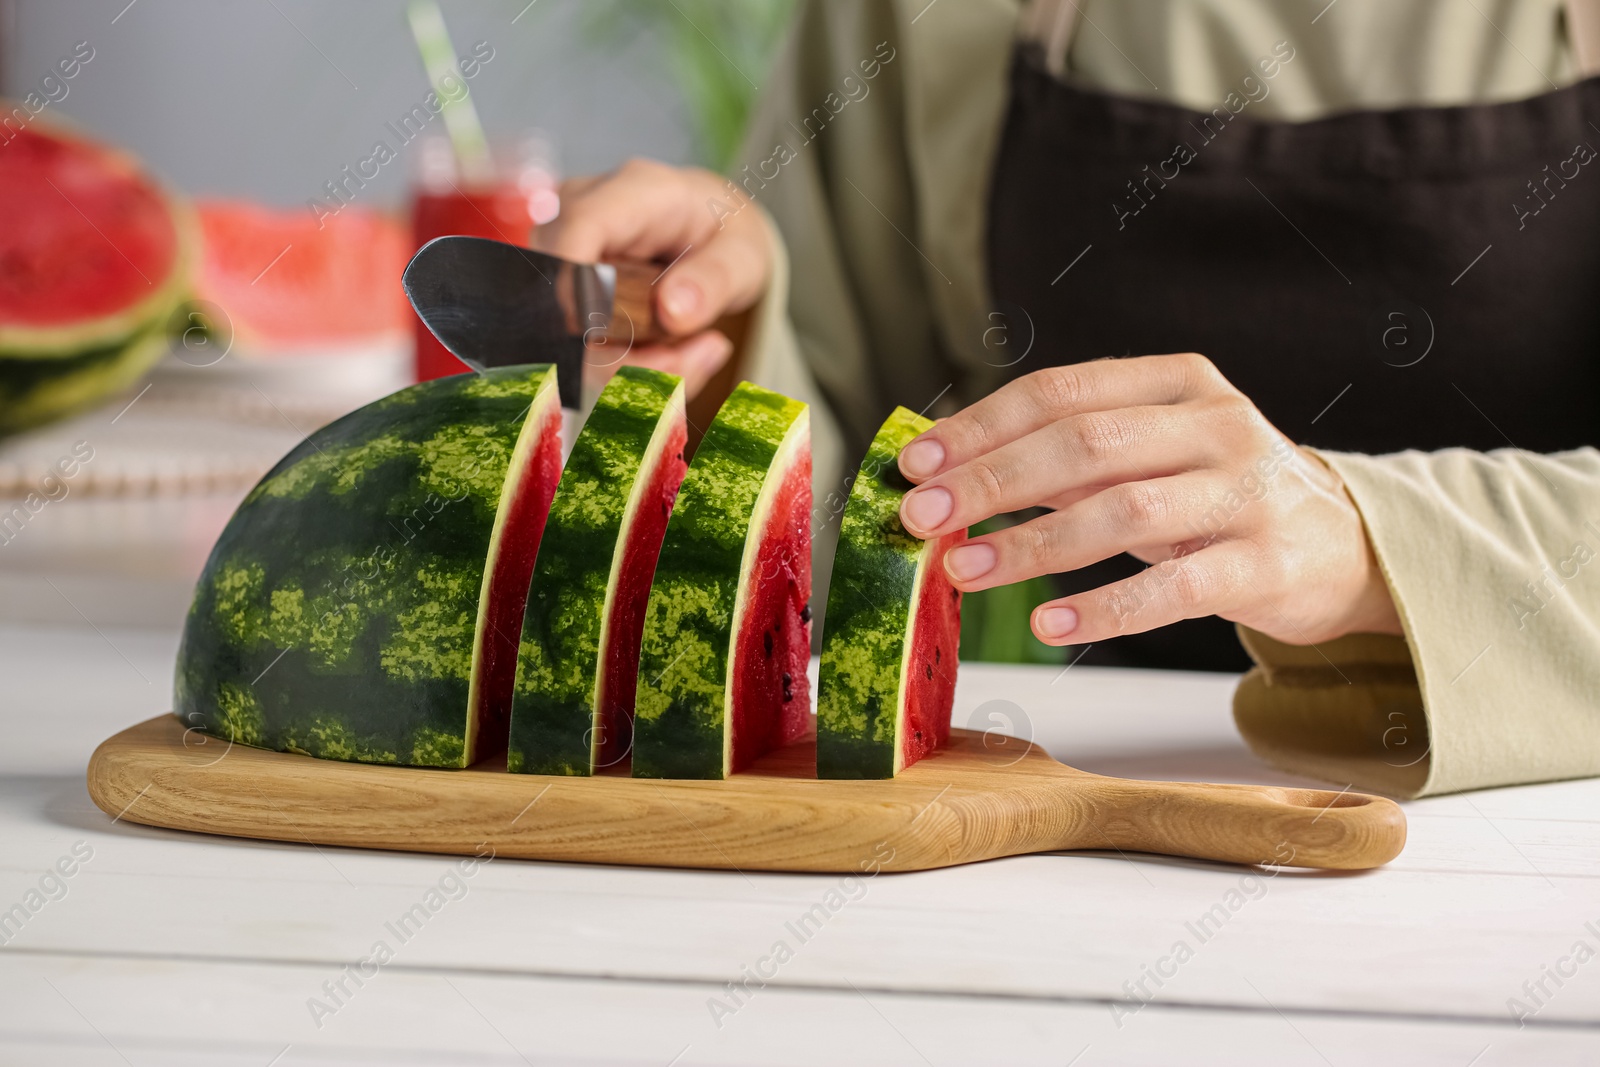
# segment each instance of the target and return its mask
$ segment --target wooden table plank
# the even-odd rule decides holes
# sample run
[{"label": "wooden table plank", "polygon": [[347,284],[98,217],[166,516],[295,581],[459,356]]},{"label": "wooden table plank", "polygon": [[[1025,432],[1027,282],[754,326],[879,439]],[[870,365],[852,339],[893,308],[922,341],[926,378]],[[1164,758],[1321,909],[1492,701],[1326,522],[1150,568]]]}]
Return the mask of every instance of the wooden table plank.
[{"label": "wooden table plank", "polygon": [[[602,974],[654,987],[722,985],[758,963],[781,938],[797,942],[763,999],[855,997],[851,983],[875,996],[907,995],[909,1005],[957,1003],[1051,1015],[1133,1009],[1145,997],[1127,986],[1143,979],[1151,1000],[1137,1020],[1170,1019],[1175,1033],[1239,1015],[1282,1026],[1278,1011],[1324,1021],[1327,1012],[1359,1013],[1348,1047],[1366,1048],[1398,1026],[1429,1036],[1505,1032],[1508,1000],[1558,962],[1600,917],[1600,822],[1600,783],[1587,780],[1413,802],[1410,846],[1390,868],[1362,875],[1280,874],[1117,854],[1032,857],[842,885],[837,877],[627,869],[498,861],[486,865],[397,952],[396,974],[440,970],[487,982],[532,982],[579,990]],[[0,627],[0,676],[13,680],[0,706],[0,908],[10,907],[80,840],[94,850],[59,900],[44,905],[0,955],[25,974],[43,954],[197,972],[258,960],[323,973],[362,956],[451,869],[444,858],[223,840],[113,823],[90,805],[80,777],[89,753],[105,734],[162,709],[174,642],[171,634],[86,629],[28,632]],[[1085,769],[1122,775],[1309,784],[1255,762],[1230,728],[1231,678],[1188,674],[968,666],[962,670],[957,721],[1017,731]],[[1600,1023],[1600,964],[1588,964],[1551,993],[1533,1021],[1539,1027]],[[788,928],[832,893],[845,900],[801,944]],[[1183,940],[1194,951],[1158,989],[1147,975]],[[596,1008],[565,1009],[594,1025]],[[1077,1049],[1060,1047],[1051,1062],[1064,1063]]]},{"label": "wooden table plank", "polygon": [[[1253,1008],[1252,981],[1285,1007],[1505,1018],[1505,1000],[1568,950],[1597,910],[1592,880],[1394,870],[1347,877],[1285,871],[1274,876],[1219,865],[1106,855],[1054,855],[872,879],[613,868],[504,861],[486,863],[466,879],[448,858],[238,842],[121,824],[111,825],[63,782],[54,796],[0,796],[0,839],[21,842],[0,879],[0,900],[15,900],[79,840],[93,850],[61,900],[47,904],[12,940],[27,949],[337,963],[362,956],[441,881],[452,895],[404,950],[413,966],[661,979],[728,980],[785,941],[796,954],[779,983],[837,988],[846,979],[888,989],[1063,999],[1120,997],[1183,941],[1194,954],[1152,997],[1162,1002]],[[1600,966],[1578,974],[1541,1014],[1552,1019],[1600,1021]],[[41,833],[41,817],[58,825]]]},{"label": "wooden table plank", "polygon": [[331,967],[226,963],[170,963],[0,954],[0,1001],[9,1007],[0,1027],[0,1046],[21,1062],[95,1065],[118,1062],[251,1067],[306,1067],[313,1064],[484,1065],[628,1064],[648,1067],[766,1063],[881,1067],[1003,1062],[1014,1067],[1101,1067],[1164,1062],[1289,1067],[1360,1063],[1380,1048],[1384,1062],[1432,1067],[1591,1064],[1600,1056],[1600,1033],[1548,1026],[1380,1019],[1287,1011],[1202,1013],[1153,1005],[1118,1019],[1104,1003],[1061,1004],[905,995],[864,989],[814,993],[759,988],[726,1011],[709,1006],[730,1003],[724,988],[700,983],[651,983],[417,972],[397,964],[379,971],[315,1020],[305,1004],[313,998],[332,1005],[321,984],[339,977]]}]

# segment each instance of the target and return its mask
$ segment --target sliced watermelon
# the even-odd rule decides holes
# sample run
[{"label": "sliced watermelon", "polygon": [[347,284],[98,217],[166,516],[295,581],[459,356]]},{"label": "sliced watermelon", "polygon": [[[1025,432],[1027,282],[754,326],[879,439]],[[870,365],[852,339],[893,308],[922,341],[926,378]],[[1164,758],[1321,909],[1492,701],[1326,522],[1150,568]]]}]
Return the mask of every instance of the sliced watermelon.
[{"label": "sliced watermelon", "polygon": [[237,339],[258,354],[343,345],[405,335],[413,320],[399,280],[412,248],[404,226],[375,212],[353,205],[317,220],[302,209],[274,209],[247,202],[211,200],[196,205],[204,243],[197,283],[199,295],[227,309]]},{"label": "sliced watermelon", "polygon": [[540,364],[433,380],[400,391],[320,429],[290,453],[252,490],[228,524],[203,570],[178,653],[174,712],[185,723],[240,743],[334,759],[441,767],[464,767],[504,747],[526,590],[560,469],[560,413],[554,369]]},{"label": "sliced watermelon", "polygon": [[513,772],[580,775],[620,762],[629,752],[644,614],[659,549],[685,469],[686,420],[684,387],[678,376],[626,365],[606,384],[570,452],[552,505],[528,595],[524,617],[507,767]]},{"label": "sliced watermelon", "polygon": [[944,552],[967,537],[964,530],[927,542],[917,540],[901,525],[900,502],[910,487],[896,466],[901,448],[934,423],[898,407],[876,434],[860,467],[844,511],[829,593],[818,689],[818,776],[822,778],[889,778],[947,742],[957,669],[960,623],[960,592],[951,585],[943,567]]},{"label": "sliced watermelon", "polygon": [[747,767],[759,754],[802,737],[809,722],[809,691],[806,673],[810,629],[811,513],[809,413],[805,404],[747,383],[739,384],[710,424],[683,482],[665,534],[648,603],[639,665],[632,771],[636,777],[716,779]]},{"label": "sliced watermelon", "polygon": [[128,338],[69,356],[53,355],[41,358],[0,356],[0,435],[22,431],[89,407],[136,384],[169,350],[170,340],[167,323],[159,318]]},{"label": "sliced watermelon", "polygon": [[129,385],[157,360],[166,346],[152,339],[186,295],[195,247],[194,226],[187,211],[127,156],[93,142],[34,124],[14,133],[0,151],[0,203],[5,204],[5,224],[0,226],[0,395],[4,400],[0,432],[24,428],[77,411]]}]

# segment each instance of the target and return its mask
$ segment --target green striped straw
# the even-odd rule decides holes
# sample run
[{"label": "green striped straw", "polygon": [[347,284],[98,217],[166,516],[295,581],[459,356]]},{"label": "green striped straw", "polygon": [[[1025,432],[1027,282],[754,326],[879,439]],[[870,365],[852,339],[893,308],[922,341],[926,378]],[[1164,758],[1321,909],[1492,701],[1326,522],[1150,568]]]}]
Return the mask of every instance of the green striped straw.
[{"label": "green striped straw", "polygon": [[408,19],[430,81],[441,102],[441,111],[461,176],[468,184],[488,185],[494,182],[494,167],[486,136],[470,95],[464,92],[455,100],[445,93],[444,78],[453,76],[464,89],[465,84],[455,66],[455,55],[441,11],[435,0],[412,0],[408,7]]}]

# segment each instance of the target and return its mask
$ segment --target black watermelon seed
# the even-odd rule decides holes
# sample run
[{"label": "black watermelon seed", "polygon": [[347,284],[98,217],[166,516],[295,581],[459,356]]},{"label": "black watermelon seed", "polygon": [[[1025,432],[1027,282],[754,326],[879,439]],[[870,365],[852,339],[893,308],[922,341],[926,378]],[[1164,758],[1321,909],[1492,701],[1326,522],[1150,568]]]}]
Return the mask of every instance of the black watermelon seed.
[{"label": "black watermelon seed", "polygon": [[942,650],[938,647],[936,647],[936,658],[935,660],[936,664],[942,662]]},{"label": "black watermelon seed", "polygon": [[764,633],[763,637],[763,641],[765,653],[769,658],[772,654],[774,645],[771,633]]},{"label": "black watermelon seed", "polygon": [[785,688],[789,688],[792,684],[793,679],[791,674],[785,671],[782,675],[782,683]]},{"label": "black watermelon seed", "polygon": [[922,739],[922,735],[920,730],[916,730],[918,731],[914,731],[914,737],[916,741],[920,742]]},{"label": "black watermelon seed", "polygon": [[808,601],[803,608],[801,614],[801,618],[802,622],[807,623],[811,622],[812,618],[812,611],[810,602]]}]

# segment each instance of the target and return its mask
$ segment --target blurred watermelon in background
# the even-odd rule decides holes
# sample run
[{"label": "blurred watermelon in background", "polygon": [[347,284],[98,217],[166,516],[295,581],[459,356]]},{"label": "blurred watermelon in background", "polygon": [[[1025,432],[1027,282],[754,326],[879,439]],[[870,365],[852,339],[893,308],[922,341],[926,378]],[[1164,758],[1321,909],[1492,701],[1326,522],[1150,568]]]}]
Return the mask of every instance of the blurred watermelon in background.
[{"label": "blurred watermelon in background", "polygon": [[[6,223],[0,227],[0,435],[15,433],[84,411],[135,386],[171,351],[192,368],[212,368],[226,355],[270,376],[286,365],[299,364],[304,378],[313,360],[343,357],[371,393],[402,385],[410,315],[398,280],[411,249],[404,226],[371,210],[354,206],[320,222],[300,208],[275,209],[243,201],[209,200],[191,207],[124,153],[57,126],[34,123],[0,146],[0,201],[6,205]],[[334,393],[353,376],[335,365],[326,368],[326,382]],[[231,368],[211,372],[215,381],[238,375]]]},{"label": "blurred watermelon in background", "polygon": [[166,352],[171,319],[188,293],[197,240],[189,210],[129,156],[54,125],[36,122],[19,131],[9,131],[0,152],[0,203],[5,203],[5,223],[0,228],[0,435],[14,433],[88,408],[138,381]]},{"label": "blurred watermelon in background", "polygon": [[301,208],[276,209],[239,200],[202,200],[196,205],[204,244],[196,287],[199,296],[223,308],[231,321],[234,342],[245,355],[263,357],[404,340],[410,313],[399,280],[410,253],[409,235],[400,223],[357,205],[319,220]]}]

